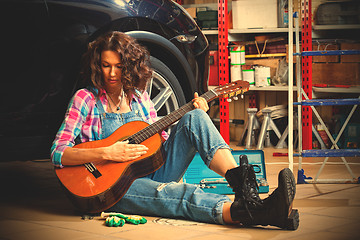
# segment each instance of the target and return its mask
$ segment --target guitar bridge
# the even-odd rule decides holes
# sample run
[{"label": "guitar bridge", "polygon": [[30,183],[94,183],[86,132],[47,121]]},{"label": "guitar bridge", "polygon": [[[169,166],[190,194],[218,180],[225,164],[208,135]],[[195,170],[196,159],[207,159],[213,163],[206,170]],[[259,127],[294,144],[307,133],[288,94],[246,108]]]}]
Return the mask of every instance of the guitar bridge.
[{"label": "guitar bridge", "polygon": [[92,173],[95,178],[98,178],[102,176],[102,174],[100,172],[93,163],[88,163],[84,164],[84,165],[90,173]]}]

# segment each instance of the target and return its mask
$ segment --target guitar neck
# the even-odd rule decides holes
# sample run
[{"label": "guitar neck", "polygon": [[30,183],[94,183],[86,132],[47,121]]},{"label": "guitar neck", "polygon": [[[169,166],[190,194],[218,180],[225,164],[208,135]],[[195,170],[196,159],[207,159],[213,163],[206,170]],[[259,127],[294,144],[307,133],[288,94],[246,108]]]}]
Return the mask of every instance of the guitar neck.
[{"label": "guitar neck", "polygon": [[[128,139],[130,143],[134,143],[138,144],[144,141],[157,133],[159,133],[177,121],[188,112],[194,109],[193,103],[192,102],[188,102],[188,103],[177,109],[168,115],[167,115],[163,117],[159,120],[143,129],[129,137]],[[218,96],[215,92],[210,90],[202,95],[200,96],[202,97],[208,102],[209,102],[214,99]]]}]

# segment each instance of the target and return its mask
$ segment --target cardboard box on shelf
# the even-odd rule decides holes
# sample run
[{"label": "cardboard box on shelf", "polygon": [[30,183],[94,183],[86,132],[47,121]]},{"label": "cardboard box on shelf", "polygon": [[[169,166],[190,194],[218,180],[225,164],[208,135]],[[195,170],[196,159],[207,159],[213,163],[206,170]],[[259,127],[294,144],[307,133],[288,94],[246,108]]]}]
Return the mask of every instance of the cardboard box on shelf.
[{"label": "cardboard box on shelf", "polygon": [[286,47],[285,40],[281,40],[283,41],[271,42],[257,42],[253,44],[248,44],[246,48],[246,54],[248,55],[259,54],[263,54],[282,53],[286,53],[287,51]]},{"label": "cardboard box on shelf", "polygon": [[337,85],[335,84],[344,85],[352,85],[356,86],[360,85],[360,63],[312,63],[312,84],[326,84]]},{"label": "cardboard box on shelf", "polygon": [[[344,63],[360,63],[360,55],[342,55],[341,58],[341,62]],[[341,43],[341,50],[360,50],[360,43]]]},{"label": "cardboard box on shelf", "polygon": [[193,7],[191,8],[186,8],[185,10],[189,13],[191,17],[195,19],[196,17],[197,12],[197,8]]},{"label": "cardboard box on shelf", "polygon": [[256,65],[270,67],[270,75],[272,79],[275,76],[277,68],[278,68],[280,60],[279,58],[265,58],[261,59],[246,59],[246,64],[249,65]]},{"label": "cardboard box on shelf", "polygon": [[[313,61],[313,63],[328,63],[332,62],[337,63],[340,61],[340,56],[338,55],[328,55],[326,56],[314,56],[312,57]],[[334,43],[329,43],[326,42],[322,43],[313,43],[313,51],[318,51],[335,50],[339,50],[339,48],[338,44]]]},{"label": "cardboard box on shelf", "polygon": [[277,0],[269,0],[265,1],[261,0],[233,0],[232,3],[233,29],[254,28],[277,28],[278,25],[277,20]]}]

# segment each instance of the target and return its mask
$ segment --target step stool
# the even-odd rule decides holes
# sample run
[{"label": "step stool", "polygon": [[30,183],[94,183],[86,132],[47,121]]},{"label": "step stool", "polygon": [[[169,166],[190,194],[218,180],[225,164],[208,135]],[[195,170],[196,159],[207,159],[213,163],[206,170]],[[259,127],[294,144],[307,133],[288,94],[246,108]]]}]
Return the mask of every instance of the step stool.
[{"label": "step stool", "polygon": [[255,134],[254,130],[256,130],[260,128],[260,125],[258,120],[256,116],[255,116],[258,110],[257,108],[249,108],[247,109],[248,115],[248,121],[247,121],[243,132],[239,142],[238,145],[239,146],[243,145],[243,142],[246,134],[246,141],[245,148],[250,150],[251,146],[255,145]]},{"label": "step stool", "polygon": [[258,141],[256,149],[260,149],[259,150],[264,148],[264,144],[265,142],[265,147],[272,147],[272,145],[270,141],[269,132],[269,131],[273,130],[279,139],[281,138],[281,134],[275,124],[270,115],[272,111],[273,110],[264,108],[262,111],[264,118],[262,123]]}]

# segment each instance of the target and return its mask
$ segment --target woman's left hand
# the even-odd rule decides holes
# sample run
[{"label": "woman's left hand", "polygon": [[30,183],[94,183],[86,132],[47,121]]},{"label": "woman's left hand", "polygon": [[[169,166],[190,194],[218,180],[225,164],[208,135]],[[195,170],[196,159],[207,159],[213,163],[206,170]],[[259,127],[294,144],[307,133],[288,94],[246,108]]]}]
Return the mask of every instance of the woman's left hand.
[{"label": "woman's left hand", "polygon": [[195,108],[204,110],[206,113],[209,109],[209,107],[207,102],[204,98],[200,97],[199,96],[197,92],[195,92],[194,95],[193,104]]}]

